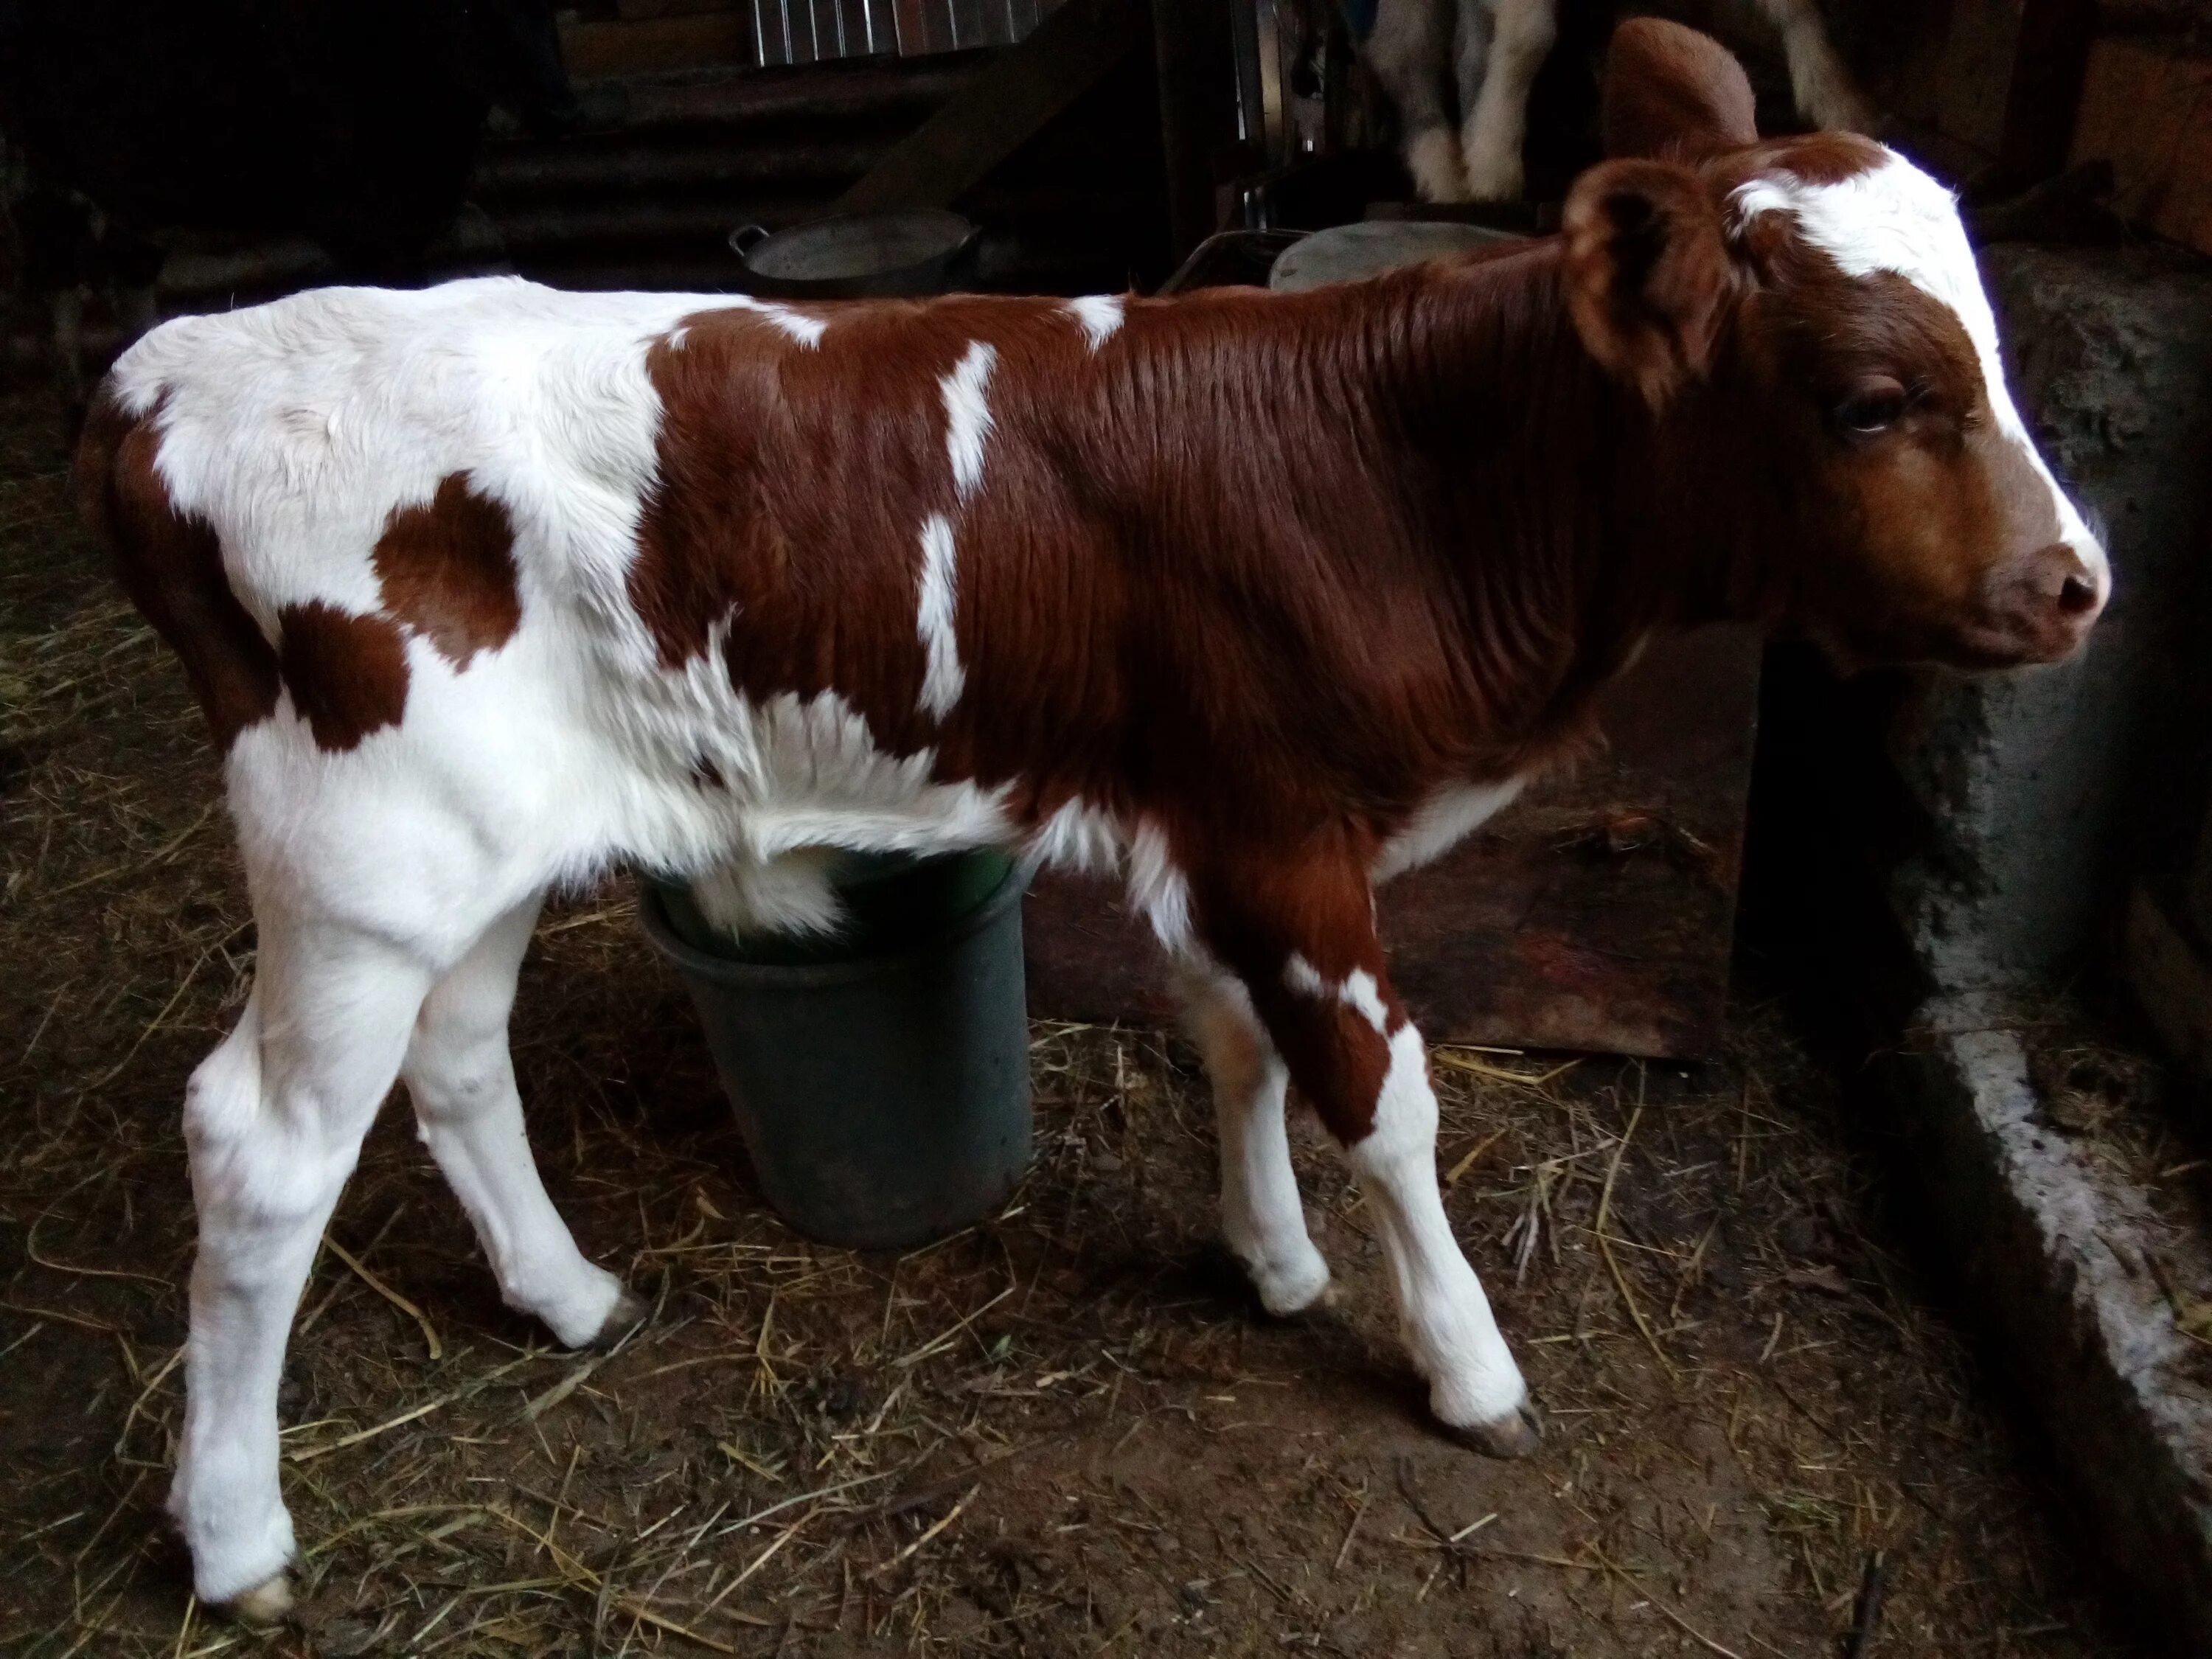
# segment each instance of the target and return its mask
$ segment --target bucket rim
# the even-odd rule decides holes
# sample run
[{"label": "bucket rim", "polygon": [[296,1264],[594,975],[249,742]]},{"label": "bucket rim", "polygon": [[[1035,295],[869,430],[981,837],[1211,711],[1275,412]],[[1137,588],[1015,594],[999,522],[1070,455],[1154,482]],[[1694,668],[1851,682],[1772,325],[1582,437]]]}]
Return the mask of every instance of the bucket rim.
[{"label": "bucket rim", "polygon": [[678,936],[667,918],[659,891],[661,878],[642,874],[639,877],[638,915],[645,931],[657,949],[684,974],[732,988],[787,990],[823,988],[850,983],[874,976],[957,945],[985,930],[1024,896],[1031,872],[1018,859],[994,890],[969,910],[928,934],[894,950],[823,962],[781,964],[747,962],[702,951]]}]

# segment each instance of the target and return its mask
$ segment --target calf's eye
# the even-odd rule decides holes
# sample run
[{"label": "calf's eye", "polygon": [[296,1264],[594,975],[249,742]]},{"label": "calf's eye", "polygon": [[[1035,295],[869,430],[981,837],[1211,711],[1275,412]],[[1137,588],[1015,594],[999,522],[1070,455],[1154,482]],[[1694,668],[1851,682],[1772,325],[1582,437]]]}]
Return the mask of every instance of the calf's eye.
[{"label": "calf's eye", "polygon": [[1838,428],[1848,434],[1869,437],[1893,427],[1905,413],[1911,402],[1908,393],[1903,384],[1888,377],[1876,377],[1861,384],[1836,408],[1833,417]]}]

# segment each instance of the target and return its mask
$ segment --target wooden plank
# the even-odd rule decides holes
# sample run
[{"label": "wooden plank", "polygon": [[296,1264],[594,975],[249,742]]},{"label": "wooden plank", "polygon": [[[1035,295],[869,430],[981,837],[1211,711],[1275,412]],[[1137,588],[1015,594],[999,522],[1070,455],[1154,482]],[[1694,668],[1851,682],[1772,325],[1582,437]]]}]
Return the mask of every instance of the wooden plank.
[{"label": "wooden plank", "polygon": [[850,212],[950,205],[1106,76],[1145,35],[1146,0],[1072,0],[1055,11],[1024,41],[1003,52],[921,128],[897,144],[836,204],[839,210]]},{"label": "wooden plank", "polygon": [[2212,938],[2212,815],[2208,815],[2187,884],[2185,906],[2190,920],[2199,937]]},{"label": "wooden plank", "polygon": [[2125,971],[2131,989],[2167,1048],[2200,1080],[2212,1079],[2212,963],[2192,929],[2179,918],[2172,893],[2139,884],[2132,896],[2124,926]]},{"label": "wooden plank", "polygon": [[2096,42],[2089,58],[2071,154],[2073,161],[2109,161],[2114,172],[2114,208],[2125,219],[2202,253],[2212,254],[2212,55],[2168,40],[2116,39]]},{"label": "wooden plank", "polygon": [[569,21],[560,26],[563,58],[572,76],[580,79],[706,65],[751,64],[756,57],[752,21],[750,13],[729,10],[627,21]]},{"label": "wooden plank", "polygon": [[625,21],[649,21],[711,12],[731,11],[750,15],[750,0],[616,0],[616,16]]},{"label": "wooden plank", "polygon": [[[1381,921],[1395,983],[1431,1040],[1679,1057],[1713,1054],[1721,1043],[1753,741],[1761,642],[1749,629],[1714,629],[1661,641],[1601,699],[1609,750],[1540,787],[1437,865],[1394,881],[1381,894]],[[1033,886],[1025,918],[1031,1009],[1042,1017],[1165,1026],[1173,1019],[1154,948],[1104,884],[1047,874]]]}]

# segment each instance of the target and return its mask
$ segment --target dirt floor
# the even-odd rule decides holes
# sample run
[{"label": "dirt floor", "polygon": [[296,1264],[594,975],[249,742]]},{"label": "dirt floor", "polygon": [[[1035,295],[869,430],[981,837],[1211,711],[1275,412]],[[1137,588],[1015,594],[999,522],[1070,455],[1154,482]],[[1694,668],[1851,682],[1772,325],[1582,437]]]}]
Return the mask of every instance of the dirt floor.
[{"label": "dirt floor", "polygon": [[778,1653],[1466,1655],[2080,1656],[2119,1654],[2057,1533],[2064,1504],[2036,1485],[1968,1356],[1871,1220],[1870,1175],[1844,1148],[1834,1089],[1766,1012],[1741,1014],[1726,1060],[1689,1070],[1458,1052],[1438,1054],[1450,1211],[1550,1416],[1543,1452],[1521,1465],[1483,1462],[1432,1434],[1396,1345],[1376,1241],[1338,1161],[1308,1132],[1298,1153],[1310,1211],[1344,1294],[1337,1309],[1270,1323],[1212,1247],[1210,1116],[1188,1051],[1153,1034],[1039,1025],[1035,1169],[999,1217],[897,1260],[811,1247],[763,1208],[678,983],[650,956],[619,886],[556,908],[526,969],[515,1054],[547,1182],[586,1248],[654,1299],[652,1320],[611,1356],[570,1356],[500,1304],[465,1226],[394,1103],[373,1137],[307,1290],[283,1389],[287,1488],[304,1551],[299,1625],[253,1634],[199,1613],[160,1508],[176,1425],[191,1217],[177,1121],[181,1082],[242,1001],[254,945],[203,737],[176,668],[106,580],[75,522],[50,404],[0,398],[0,1655]]}]

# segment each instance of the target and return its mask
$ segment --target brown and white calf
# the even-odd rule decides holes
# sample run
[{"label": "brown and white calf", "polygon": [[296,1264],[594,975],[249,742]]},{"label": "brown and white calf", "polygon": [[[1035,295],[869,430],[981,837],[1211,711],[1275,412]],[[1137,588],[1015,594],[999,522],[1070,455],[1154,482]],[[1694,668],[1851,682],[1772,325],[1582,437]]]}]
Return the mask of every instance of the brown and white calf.
[{"label": "brown and white calf", "polygon": [[489,1253],[506,1298],[579,1345],[626,1325],[637,1305],[573,1243],[532,1167],[504,1032],[540,896],[627,860],[687,879],[737,925],[831,926],[823,849],[1016,847],[1060,863],[1115,867],[1181,973],[1218,1097],[1224,1234],[1273,1310],[1310,1304],[1329,1279],[1304,1224],[1284,1131],[1287,1079],[1343,1145],[1379,1219],[1407,1342],[1443,1425],[1499,1454],[1534,1443],[1523,1382],[1439,1201],[1431,1080],[1373,928],[1372,883],[1440,852],[1583,738],[1592,696],[1654,630],[1735,617],[1810,630],[1843,659],[1999,666],[2064,657],[2105,603],[2106,558],[2036,454],[2005,390],[1992,319],[1950,198],[1905,161],[1863,139],[1757,143],[1741,70],[1704,38],[1660,24],[1624,32],[1609,76],[1610,123],[1623,153],[1579,181],[1559,238],[1297,296],[1225,290],[1167,301],[963,298],[792,309],[724,297],[566,294],[501,279],[412,293],[333,289],[156,330],[119,362],[80,456],[81,491],[136,600],[178,651],[218,741],[260,933],[255,986],[235,1030],[193,1074],[185,1114],[201,1243],[191,1277],[187,1407],[172,1501],[205,1601],[278,1609],[294,1534],[278,1491],[276,1389],[288,1326],[326,1217],[395,1076]]}]

